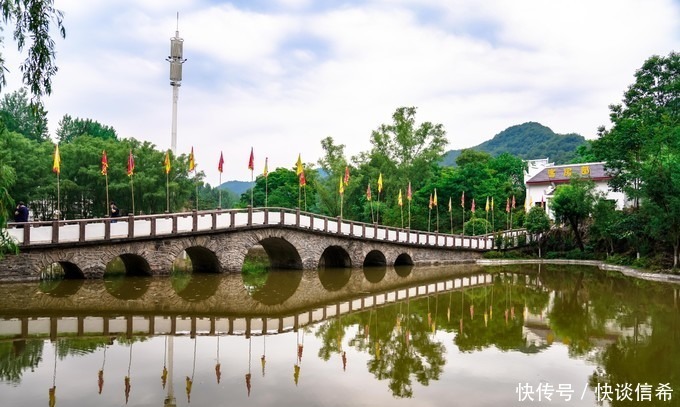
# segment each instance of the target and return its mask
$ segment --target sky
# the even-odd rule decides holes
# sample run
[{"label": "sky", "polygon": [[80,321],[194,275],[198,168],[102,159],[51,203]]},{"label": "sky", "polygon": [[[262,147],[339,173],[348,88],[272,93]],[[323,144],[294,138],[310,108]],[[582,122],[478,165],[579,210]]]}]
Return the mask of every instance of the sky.
[{"label": "sky", "polygon": [[[116,130],[120,138],[135,138],[153,143],[160,151],[171,148],[172,90],[169,80],[170,39],[178,28],[184,43],[183,81],[179,90],[177,122],[177,152],[188,154],[193,146],[198,169],[205,172],[207,181],[216,186],[220,175],[216,167],[222,151],[226,160],[221,180],[251,180],[248,163],[251,147],[255,157],[255,176],[261,173],[267,156],[269,172],[278,167],[293,168],[299,153],[304,162],[315,163],[324,155],[320,140],[328,137],[345,146],[346,158],[371,149],[370,132],[392,121],[392,115],[399,106],[417,107],[416,122],[441,123],[447,132],[448,150],[476,146],[511,126],[536,121],[561,134],[576,133],[592,140],[601,125],[609,126],[609,105],[620,102],[636,71],[648,57],[680,50],[680,0],[484,0],[370,0],[324,1],[302,0],[93,0],[54,0],[55,7],[63,11],[66,39],[55,38],[57,71],[51,96],[44,98],[52,138],[63,115],[95,120]],[[23,58],[6,29],[2,51],[9,72],[3,94],[22,87],[18,65]]]}]

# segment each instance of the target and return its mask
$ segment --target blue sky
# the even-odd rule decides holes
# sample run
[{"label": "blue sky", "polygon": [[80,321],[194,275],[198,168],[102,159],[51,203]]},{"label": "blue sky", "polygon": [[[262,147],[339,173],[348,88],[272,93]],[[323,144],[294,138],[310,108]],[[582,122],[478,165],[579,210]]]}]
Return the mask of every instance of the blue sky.
[{"label": "blue sky", "polygon": [[[127,0],[55,0],[55,7],[64,11],[67,37],[56,41],[58,73],[53,84],[53,94],[45,100],[52,135],[64,114],[92,119],[115,128],[120,136],[148,140],[161,149],[170,148],[172,96],[167,58],[179,11],[179,34],[184,40],[185,63],[178,107],[178,153],[187,153],[194,146],[198,168],[206,173],[208,182],[217,184],[219,151],[224,151],[226,163],[222,180],[249,180],[248,159],[251,146],[255,150],[257,176],[269,156],[269,168],[293,167],[299,152],[305,162],[316,162],[322,155],[320,140],[329,136],[345,147],[347,158],[369,148],[370,131],[391,120],[391,115],[399,106],[417,106],[417,120],[444,124],[451,150],[477,145],[510,126],[536,120],[561,134],[574,132],[593,139],[599,125],[609,126],[608,105],[620,102],[625,89],[634,81],[634,73],[650,55],[668,55],[680,41],[680,4],[673,0],[569,0],[483,0],[369,0],[365,1],[257,0],[253,1]],[[5,38],[3,54],[11,71],[4,94],[20,87],[17,52],[11,38]]]}]

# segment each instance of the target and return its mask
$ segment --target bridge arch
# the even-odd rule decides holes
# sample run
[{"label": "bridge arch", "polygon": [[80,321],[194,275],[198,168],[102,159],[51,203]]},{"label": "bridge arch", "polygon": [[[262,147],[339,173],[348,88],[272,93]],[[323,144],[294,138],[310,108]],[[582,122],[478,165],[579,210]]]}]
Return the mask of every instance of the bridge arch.
[{"label": "bridge arch", "polygon": [[191,262],[192,268],[192,272],[197,273],[219,273],[221,268],[220,263],[214,251],[202,246],[192,246],[184,249]]},{"label": "bridge arch", "polygon": [[151,268],[147,260],[143,257],[139,255],[131,253],[123,253],[118,256],[122,262],[125,268],[125,274],[129,276],[151,276],[152,274]]},{"label": "bridge arch", "polygon": [[394,266],[413,266],[414,264],[412,257],[407,253],[400,253],[396,258],[394,262]]},{"label": "bridge arch", "polygon": [[372,267],[381,266],[383,267],[387,265],[387,261],[385,255],[381,251],[377,250],[371,250],[365,257],[363,263],[363,267]]},{"label": "bridge arch", "polygon": [[345,249],[340,246],[333,245],[326,248],[322,254],[319,260],[319,268],[352,268],[352,263],[351,258],[349,254]]},{"label": "bridge arch", "polygon": [[258,241],[269,257],[270,267],[280,269],[292,269],[301,270],[303,266],[301,258],[295,246],[286,240],[280,237],[267,237]]}]

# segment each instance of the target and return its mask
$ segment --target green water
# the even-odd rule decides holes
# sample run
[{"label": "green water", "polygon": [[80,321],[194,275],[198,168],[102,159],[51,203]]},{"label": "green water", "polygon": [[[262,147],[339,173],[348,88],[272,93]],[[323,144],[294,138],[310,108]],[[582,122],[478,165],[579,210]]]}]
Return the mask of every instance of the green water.
[{"label": "green water", "polygon": [[[264,277],[182,275],[167,279],[137,278],[0,285],[0,401],[6,406],[163,406],[269,405],[284,406],[596,406],[680,406],[680,286],[631,279],[590,268],[522,265],[501,268],[470,266],[427,268],[351,270],[325,270],[318,272],[271,271]],[[455,281],[478,282],[472,286],[455,288]],[[108,333],[99,328],[101,320],[107,320]]]}]

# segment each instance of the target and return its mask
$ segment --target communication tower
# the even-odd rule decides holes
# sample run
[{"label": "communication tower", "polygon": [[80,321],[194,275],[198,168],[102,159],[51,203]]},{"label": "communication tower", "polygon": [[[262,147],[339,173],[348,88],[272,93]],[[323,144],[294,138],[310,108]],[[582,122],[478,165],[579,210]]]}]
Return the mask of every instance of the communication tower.
[{"label": "communication tower", "polygon": [[183,40],[179,35],[178,27],[179,13],[177,13],[177,24],[175,36],[170,39],[171,43],[170,54],[166,60],[166,61],[170,62],[170,84],[173,89],[172,120],[171,141],[171,149],[174,155],[176,154],[177,146],[177,108],[179,87],[181,86],[182,76],[182,65],[187,61],[183,57]]}]

